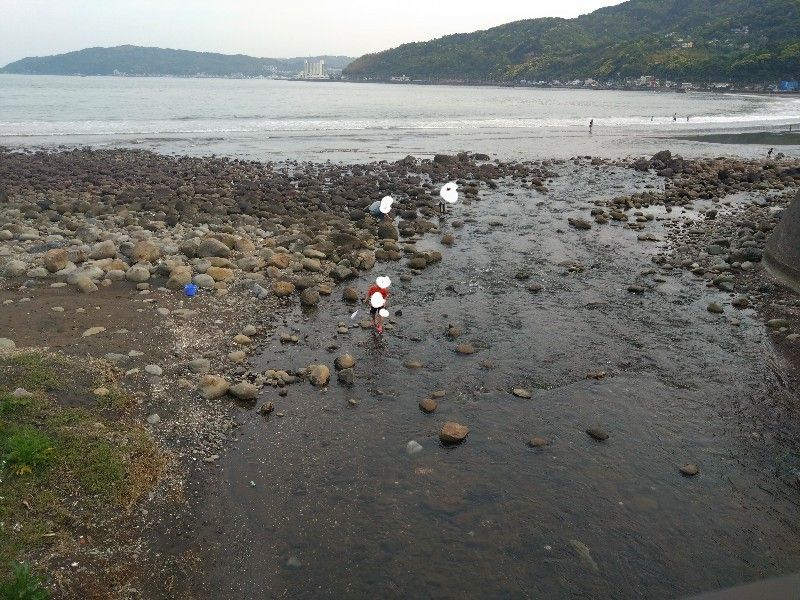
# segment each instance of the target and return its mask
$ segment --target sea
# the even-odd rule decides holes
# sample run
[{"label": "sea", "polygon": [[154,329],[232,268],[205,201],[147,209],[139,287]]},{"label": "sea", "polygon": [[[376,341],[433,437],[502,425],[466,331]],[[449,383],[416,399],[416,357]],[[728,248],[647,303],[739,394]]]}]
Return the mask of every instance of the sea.
[{"label": "sea", "polygon": [[[753,133],[788,131],[789,124],[800,130],[800,96],[529,88],[288,81],[256,79],[207,79],[0,75],[0,146],[11,148],[136,147],[169,154],[220,155],[257,160],[292,160],[358,162],[471,151],[502,159],[567,158],[578,155],[613,157],[648,154],[666,148],[688,157],[726,155],[762,157],[767,149]],[[780,147],[786,155],[800,155],[800,141]]]}]

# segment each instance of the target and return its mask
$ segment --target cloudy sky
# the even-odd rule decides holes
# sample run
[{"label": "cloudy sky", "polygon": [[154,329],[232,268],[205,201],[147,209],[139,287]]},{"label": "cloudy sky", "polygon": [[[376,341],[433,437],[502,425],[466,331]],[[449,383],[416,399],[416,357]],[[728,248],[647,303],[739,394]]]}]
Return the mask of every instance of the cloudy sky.
[{"label": "cloudy sky", "polygon": [[0,65],[28,56],[49,55],[88,47],[130,44],[243,54],[265,57],[284,57],[323,54],[355,56],[392,47],[408,41],[422,41],[452,33],[473,31],[516,20],[544,16],[573,17],[606,5],[619,4],[621,0],[561,0],[557,2],[537,2],[528,0],[141,0],[0,0]]}]

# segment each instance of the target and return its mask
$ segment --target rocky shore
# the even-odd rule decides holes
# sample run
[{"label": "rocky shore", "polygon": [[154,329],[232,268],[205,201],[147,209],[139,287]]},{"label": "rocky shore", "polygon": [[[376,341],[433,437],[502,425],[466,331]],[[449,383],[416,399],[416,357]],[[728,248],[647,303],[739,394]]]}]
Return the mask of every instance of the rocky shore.
[{"label": "rocky shore", "polygon": [[[632,158],[613,161],[583,157],[568,161],[501,163],[478,153],[357,165],[253,162],[220,158],[165,157],[147,152],[77,150],[54,153],[0,152],[0,347],[38,347],[75,356],[90,355],[108,362],[137,399],[138,419],[168,456],[163,479],[131,518],[133,535],[161,528],[162,540],[180,537],[187,515],[182,512],[192,479],[201,478],[238,433],[232,406],[252,406],[263,387],[277,388],[283,397],[288,387],[305,381],[322,389],[333,377],[346,386],[353,384],[355,359],[343,353],[331,364],[309,364],[306,368],[257,370],[251,361],[268,346],[302,343],[302,333],[288,329],[283,314],[299,306],[310,311],[327,296],[352,307],[363,292],[348,282],[368,272],[378,276],[384,264],[408,280],[442,260],[456,240],[453,231],[441,229],[437,218],[438,190],[447,181],[458,181],[464,203],[479,201],[483,193],[537,192],[545,201],[549,185],[571,165],[600,173],[609,168],[656,172],[665,186],[595,202],[585,213],[562,224],[582,231],[619,227],[634,230],[642,244],[654,244],[653,268],[632,278],[628,292],[646,295],[666,274],[682,269],[691,272],[699,284],[728,294],[729,303],[710,303],[707,309],[736,323],[736,312],[753,306],[791,356],[797,356],[800,301],[795,294],[769,281],[760,266],[765,241],[800,184],[800,164],[791,160],[753,161],[731,158],[687,161],[663,151],[650,159]],[[114,539],[105,539],[105,564],[87,554],[75,560],[93,564],[95,582],[112,561],[142,562],[142,572],[152,567],[135,550],[114,548]],[[365,207],[389,193],[397,200],[391,221],[377,222]],[[448,421],[438,435],[448,445],[464,441],[471,428]],[[63,596],[74,596],[87,579],[65,574],[58,580]],[[262,415],[280,417],[283,407],[268,401],[260,407]],[[431,236],[440,236],[443,251],[418,249]],[[664,239],[647,230],[662,219],[669,232]],[[195,299],[184,297],[183,286],[193,281],[201,291]],[[455,348],[458,356],[470,356],[476,349],[466,341]],[[53,568],[63,558],[55,552],[45,562]],[[332,323],[343,335],[354,324]],[[531,398],[528,389],[514,390],[514,396]],[[665,215],[676,211],[686,218],[665,220]],[[540,294],[543,285],[532,282],[529,291]],[[420,409],[435,412],[433,399]],[[456,231],[465,224],[456,219],[450,225]],[[596,440],[605,432],[585,432]],[[541,437],[531,447],[546,446]]]}]

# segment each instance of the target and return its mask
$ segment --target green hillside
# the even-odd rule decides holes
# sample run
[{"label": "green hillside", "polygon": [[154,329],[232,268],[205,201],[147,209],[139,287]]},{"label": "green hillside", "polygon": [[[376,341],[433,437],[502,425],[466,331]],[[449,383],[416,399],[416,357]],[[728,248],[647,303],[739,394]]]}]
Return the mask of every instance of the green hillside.
[{"label": "green hillside", "polygon": [[475,33],[451,35],[427,42],[406,44],[394,49],[361,57],[343,71],[348,78],[385,80],[393,76],[405,75],[415,79],[476,81],[561,80],[594,78],[602,80],[651,75],[663,78],[705,81],[759,81],[798,77],[800,73],[800,0],[632,0],[573,19],[545,18],[519,21]]},{"label": "green hillside", "polygon": [[[277,59],[252,57],[244,55],[231,55],[126,45],[108,48],[90,48],[53,56],[24,58],[0,69],[0,73],[64,75],[112,75],[116,72],[131,75],[156,75],[193,76],[201,74],[209,76],[225,76],[238,75],[251,77],[279,73],[295,73],[302,70],[304,58]],[[328,68],[341,69],[353,59],[339,56],[309,57],[314,60],[324,59]]]}]

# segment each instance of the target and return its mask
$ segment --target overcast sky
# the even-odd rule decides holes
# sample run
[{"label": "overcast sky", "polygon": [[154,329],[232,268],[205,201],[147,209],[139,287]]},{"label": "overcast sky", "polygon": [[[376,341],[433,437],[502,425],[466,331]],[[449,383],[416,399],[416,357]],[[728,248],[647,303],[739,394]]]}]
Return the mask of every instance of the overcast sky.
[{"label": "overcast sky", "polygon": [[555,2],[524,0],[137,0],[0,0],[0,65],[28,56],[42,56],[90,47],[129,44],[232,53],[241,53],[263,57],[285,57],[323,54],[356,56],[393,47],[405,42],[427,40],[447,34],[473,31],[520,19],[547,16],[571,17],[590,12],[604,5],[620,4],[620,0],[562,0]]}]

